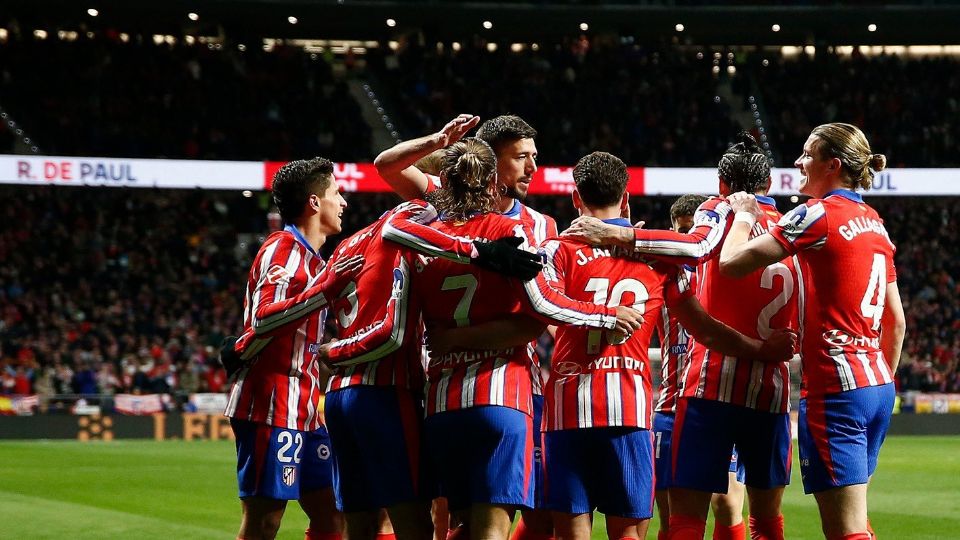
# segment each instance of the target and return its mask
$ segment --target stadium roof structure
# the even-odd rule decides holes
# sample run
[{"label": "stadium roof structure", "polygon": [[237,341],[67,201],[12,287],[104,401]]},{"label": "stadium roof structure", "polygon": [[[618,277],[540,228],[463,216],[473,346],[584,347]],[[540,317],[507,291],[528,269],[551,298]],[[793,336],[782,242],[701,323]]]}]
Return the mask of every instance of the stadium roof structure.
[{"label": "stadium roof structure", "polygon": [[760,45],[863,45],[960,44],[960,0],[931,0],[896,3],[873,1],[851,3],[820,1],[787,2],[678,0],[641,2],[581,0],[502,0],[490,2],[371,0],[165,0],[156,2],[115,0],[6,0],[0,24],[49,29],[103,28],[120,31],[182,35],[186,33],[224,34],[232,38],[324,38],[385,40],[413,32],[422,33],[427,40],[461,40],[476,37],[494,42],[527,41],[590,33],[629,35],[641,43],[671,40],[691,44]]}]

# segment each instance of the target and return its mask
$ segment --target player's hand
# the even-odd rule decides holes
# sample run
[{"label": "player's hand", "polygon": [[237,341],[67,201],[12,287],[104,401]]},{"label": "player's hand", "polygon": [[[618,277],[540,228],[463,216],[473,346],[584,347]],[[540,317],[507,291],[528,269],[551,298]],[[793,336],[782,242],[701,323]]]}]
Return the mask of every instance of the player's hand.
[{"label": "player's hand", "polygon": [[333,341],[322,344],[318,349],[316,359],[322,362],[325,363],[329,360],[329,353],[333,343]]},{"label": "player's hand", "polygon": [[606,223],[594,217],[582,216],[573,221],[570,227],[561,233],[561,236],[574,238],[588,244],[596,246],[607,245],[620,245],[626,247],[632,247],[634,239],[632,231],[628,228]]},{"label": "player's hand", "polygon": [[430,327],[425,334],[425,346],[429,354],[431,359],[438,359],[445,355],[454,349],[454,345],[456,341],[456,329],[442,329]]},{"label": "player's hand", "polygon": [[641,327],[643,320],[643,315],[637,310],[627,306],[616,306],[617,319],[614,331],[622,334],[628,336]]},{"label": "player's hand", "polygon": [[228,379],[230,378],[243,367],[243,362],[240,356],[235,349],[238,336],[227,336],[222,340],[219,357],[219,360],[225,371]]},{"label": "player's hand", "polygon": [[437,141],[440,147],[445,147],[453,144],[459,141],[467,132],[476,127],[480,120],[479,116],[467,114],[461,114],[446,124],[437,134]]},{"label": "player's hand", "polygon": [[753,214],[755,218],[759,219],[763,214],[763,213],[758,204],[755,195],[740,191],[728,196],[727,200],[734,212],[747,212]]},{"label": "player's hand", "polygon": [[363,267],[364,259],[363,255],[356,255],[350,257],[339,259],[333,264],[326,267],[322,272],[317,284],[325,292],[327,297],[331,298],[339,295],[344,289],[359,273]]},{"label": "player's hand", "polygon": [[777,329],[764,341],[759,353],[759,359],[768,362],[778,362],[789,361],[793,356],[797,348],[798,338],[797,333],[793,330],[788,328],[786,329]]},{"label": "player's hand", "polygon": [[472,260],[473,263],[482,268],[525,281],[535,278],[542,269],[541,257],[537,254],[517,248],[524,241],[518,237],[509,236],[490,242],[473,242],[476,255]]}]

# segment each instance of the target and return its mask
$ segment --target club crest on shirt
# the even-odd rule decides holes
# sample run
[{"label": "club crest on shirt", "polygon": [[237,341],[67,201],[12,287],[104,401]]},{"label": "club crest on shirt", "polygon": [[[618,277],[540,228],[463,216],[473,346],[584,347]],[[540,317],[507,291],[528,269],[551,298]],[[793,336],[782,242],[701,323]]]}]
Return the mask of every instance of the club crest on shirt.
[{"label": "club crest on shirt", "polygon": [[402,291],[404,286],[404,274],[400,268],[393,268],[393,286],[391,294],[391,298],[397,299],[402,295]]},{"label": "club crest on shirt", "polygon": [[268,282],[272,284],[289,283],[291,276],[290,272],[284,267],[280,265],[273,265],[268,270],[266,276]]},{"label": "club crest on shirt", "polygon": [[296,480],[296,466],[284,466],[282,472],[282,481],[286,486],[291,487],[295,484]]}]

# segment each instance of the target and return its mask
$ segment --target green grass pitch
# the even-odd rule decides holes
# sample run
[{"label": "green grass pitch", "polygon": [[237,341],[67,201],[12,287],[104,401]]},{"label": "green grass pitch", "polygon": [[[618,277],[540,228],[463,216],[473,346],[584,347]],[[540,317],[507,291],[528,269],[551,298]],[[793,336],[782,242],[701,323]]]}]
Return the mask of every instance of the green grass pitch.
[{"label": "green grass pitch", "polygon": [[[178,538],[201,539],[226,539],[235,537],[241,510],[236,496],[234,447],[230,441],[119,441],[94,443],[90,442],[0,442],[0,539],[78,539],[133,538],[140,540]],[[960,437],[890,437],[885,444],[870,495],[871,520],[880,538],[940,539],[960,537]],[[788,488],[784,503],[787,539],[819,539],[819,524],[813,497],[803,496],[796,465],[793,484]],[[301,539],[307,520],[297,505],[290,504],[278,538]],[[594,538],[604,537],[601,516],[594,525]],[[655,519],[648,537],[655,538],[657,524]]]}]

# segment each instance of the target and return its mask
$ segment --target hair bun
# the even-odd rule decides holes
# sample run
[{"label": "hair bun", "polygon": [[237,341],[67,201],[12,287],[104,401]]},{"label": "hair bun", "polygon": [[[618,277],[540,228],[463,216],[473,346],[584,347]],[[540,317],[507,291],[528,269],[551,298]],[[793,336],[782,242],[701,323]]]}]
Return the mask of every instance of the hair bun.
[{"label": "hair bun", "polygon": [[870,158],[869,163],[870,168],[878,172],[883,170],[886,168],[887,160],[884,154],[871,154]]},{"label": "hair bun", "polygon": [[728,153],[744,154],[763,153],[755,138],[748,132],[743,130],[742,130],[736,134],[734,145],[727,150]]}]

